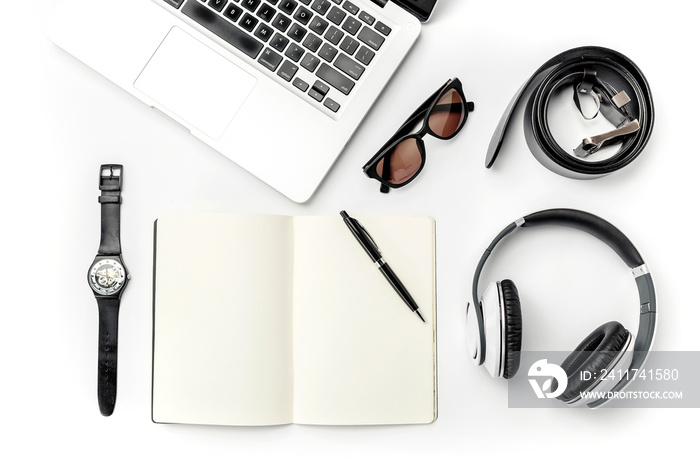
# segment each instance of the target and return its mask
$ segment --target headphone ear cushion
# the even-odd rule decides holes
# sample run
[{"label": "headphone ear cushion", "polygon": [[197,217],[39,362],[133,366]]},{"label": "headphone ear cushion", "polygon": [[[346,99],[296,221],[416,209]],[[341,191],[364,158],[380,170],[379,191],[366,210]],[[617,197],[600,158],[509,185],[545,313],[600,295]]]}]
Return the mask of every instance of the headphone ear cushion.
[{"label": "headphone ear cushion", "polygon": [[509,379],[516,375],[520,366],[520,353],[522,345],[522,324],[521,305],[519,295],[517,288],[512,280],[506,279],[501,282],[501,288],[505,305],[505,345],[506,353],[505,357],[504,378]]},{"label": "headphone ear cushion", "polygon": [[[625,348],[630,332],[619,322],[612,321],[602,325],[589,334],[564,361],[561,365],[562,369],[566,372],[568,381],[566,390],[556,398],[562,401],[568,402],[578,398],[581,392],[588,391],[600,377],[602,372],[612,363]],[[584,371],[595,375],[589,380],[581,380],[580,374]]]}]

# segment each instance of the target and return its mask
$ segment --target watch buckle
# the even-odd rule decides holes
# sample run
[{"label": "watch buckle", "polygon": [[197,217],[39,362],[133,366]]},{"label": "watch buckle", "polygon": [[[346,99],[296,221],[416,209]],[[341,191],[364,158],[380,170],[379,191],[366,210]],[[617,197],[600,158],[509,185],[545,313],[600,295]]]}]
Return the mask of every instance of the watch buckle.
[{"label": "watch buckle", "polygon": [[101,164],[99,176],[99,186],[101,191],[117,191],[121,190],[122,184],[122,179],[123,165],[117,164],[107,164],[102,166]]}]

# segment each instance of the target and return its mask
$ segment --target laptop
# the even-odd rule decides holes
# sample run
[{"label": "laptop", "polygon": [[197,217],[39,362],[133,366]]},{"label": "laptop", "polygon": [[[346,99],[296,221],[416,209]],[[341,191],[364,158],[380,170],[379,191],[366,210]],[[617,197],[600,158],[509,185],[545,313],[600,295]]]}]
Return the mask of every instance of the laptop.
[{"label": "laptop", "polygon": [[58,5],[46,31],[51,41],[145,103],[187,129],[192,134],[295,202],[303,203],[310,198],[370,108],[416,40],[437,0],[122,0],[115,2],[88,0],[66,0]]}]

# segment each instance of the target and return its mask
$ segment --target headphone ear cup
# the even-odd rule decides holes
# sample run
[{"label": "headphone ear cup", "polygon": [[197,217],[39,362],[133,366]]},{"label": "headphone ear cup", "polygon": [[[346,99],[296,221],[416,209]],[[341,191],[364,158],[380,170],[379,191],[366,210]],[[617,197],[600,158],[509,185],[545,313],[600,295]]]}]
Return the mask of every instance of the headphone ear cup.
[{"label": "headphone ear cup", "polygon": [[507,379],[512,378],[518,372],[520,365],[520,353],[522,345],[522,324],[521,305],[518,290],[512,280],[506,279],[501,282],[501,287],[505,309],[505,354],[503,378]]},{"label": "headphone ear cup", "polygon": [[[579,397],[581,393],[590,390],[600,377],[603,371],[607,369],[619,356],[625,349],[627,341],[631,333],[619,322],[612,321],[602,325],[589,334],[564,361],[561,366],[566,373],[568,382],[566,390],[556,398],[567,403]],[[584,381],[579,375],[584,372],[596,375]],[[557,387],[552,385],[553,391]]]}]

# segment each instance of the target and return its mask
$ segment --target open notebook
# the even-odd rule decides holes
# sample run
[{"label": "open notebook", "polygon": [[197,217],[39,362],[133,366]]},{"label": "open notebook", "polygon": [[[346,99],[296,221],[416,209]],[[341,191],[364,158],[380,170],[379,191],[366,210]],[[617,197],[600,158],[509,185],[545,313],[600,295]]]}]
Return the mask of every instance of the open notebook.
[{"label": "open notebook", "polygon": [[431,423],[437,417],[435,227],[433,219],[426,217],[358,217],[377,242],[385,258],[417,302],[427,323],[423,323],[406,305],[368,257],[340,217],[296,217],[265,215],[171,213],[160,216],[155,225],[153,381],[152,416],[153,422],[225,425],[270,425],[290,423],[344,425]]}]

